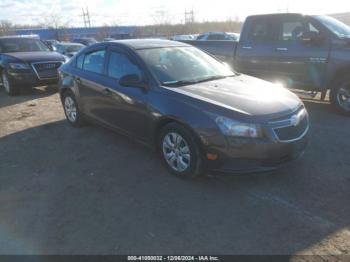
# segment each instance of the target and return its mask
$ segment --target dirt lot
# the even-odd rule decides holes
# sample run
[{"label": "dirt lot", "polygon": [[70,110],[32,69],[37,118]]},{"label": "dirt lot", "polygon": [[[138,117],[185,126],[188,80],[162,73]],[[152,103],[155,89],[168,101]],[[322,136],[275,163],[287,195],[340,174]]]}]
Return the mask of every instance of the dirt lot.
[{"label": "dirt lot", "polygon": [[207,177],[192,181],[183,181],[169,175],[156,156],[145,147],[102,128],[91,125],[81,129],[72,128],[66,123],[58,97],[53,88],[36,90],[17,97],[7,97],[1,89],[0,94],[0,254],[199,254],[350,254],[350,119],[333,113],[328,103],[306,102],[311,118],[310,144],[304,156],[292,165],[274,174],[259,174],[222,177]]}]

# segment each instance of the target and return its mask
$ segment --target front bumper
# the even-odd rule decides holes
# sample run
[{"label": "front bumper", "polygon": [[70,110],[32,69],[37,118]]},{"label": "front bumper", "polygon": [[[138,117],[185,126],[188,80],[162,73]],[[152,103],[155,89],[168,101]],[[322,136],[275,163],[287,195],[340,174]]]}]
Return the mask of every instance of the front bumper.
[{"label": "front bumper", "polygon": [[209,169],[216,171],[227,173],[249,173],[270,171],[279,168],[291,161],[296,159],[303,154],[308,143],[309,118],[307,113],[303,106],[292,113],[280,119],[274,120],[262,125],[263,133],[263,138],[255,139],[251,138],[225,137],[226,142],[226,146],[208,146],[206,152],[217,156],[216,161],[207,161]]},{"label": "front bumper", "polygon": [[231,145],[230,149],[224,150],[214,150],[218,156],[217,161],[208,161],[208,168],[213,171],[223,173],[239,173],[243,174],[246,173],[265,172],[274,170],[280,168],[293,160],[294,160],[301,156],[304,152],[308,143],[308,136],[306,135],[298,140],[286,143],[276,142],[266,140],[258,141],[243,139],[235,141],[235,146]]},{"label": "front bumper", "polygon": [[20,86],[25,86],[32,87],[56,84],[58,83],[58,76],[57,78],[43,79],[39,79],[35,72],[28,72],[24,73],[20,72],[9,72],[8,76],[11,83]]}]

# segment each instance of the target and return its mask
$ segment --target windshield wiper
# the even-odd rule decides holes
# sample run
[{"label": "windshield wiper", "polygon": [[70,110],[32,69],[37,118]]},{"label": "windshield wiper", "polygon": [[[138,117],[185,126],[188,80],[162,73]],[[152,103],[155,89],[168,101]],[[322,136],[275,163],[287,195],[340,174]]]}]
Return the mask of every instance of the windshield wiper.
[{"label": "windshield wiper", "polygon": [[181,86],[194,84],[199,82],[198,81],[192,80],[176,80],[174,81],[169,81],[163,82],[161,83],[165,86],[170,86],[168,87],[175,86]]},{"label": "windshield wiper", "polygon": [[197,83],[201,82],[205,82],[210,81],[222,79],[230,77],[232,77],[237,76],[233,74],[231,75],[221,75],[213,76],[197,80]]},{"label": "windshield wiper", "polygon": [[163,85],[168,86],[181,86],[195,84],[197,83],[210,81],[217,80],[230,77],[237,76],[233,74],[231,75],[224,75],[212,76],[200,79],[190,80],[179,80],[162,82]]}]

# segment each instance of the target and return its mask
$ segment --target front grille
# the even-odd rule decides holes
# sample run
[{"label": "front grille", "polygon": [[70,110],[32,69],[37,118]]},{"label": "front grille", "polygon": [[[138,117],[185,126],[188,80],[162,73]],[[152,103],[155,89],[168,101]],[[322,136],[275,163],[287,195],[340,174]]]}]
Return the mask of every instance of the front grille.
[{"label": "front grille", "polygon": [[298,125],[294,126],[294,125],[287,126],[285,127],[275,128],[274,131],[277,136],[279,140],[284,141],[293,140],[298,138],[302,136],[306,131],[308,127],[308,117],[306,116],[305,115],[301,121],[300,121]]},{"label": "front grille", "polygon": [[37,75],[40,80],[45,79],[49,79],[58,78],[58,69],[62,64],[62,62],[37,62],[39,63],[34,63],[32,64],[33,68]]}]

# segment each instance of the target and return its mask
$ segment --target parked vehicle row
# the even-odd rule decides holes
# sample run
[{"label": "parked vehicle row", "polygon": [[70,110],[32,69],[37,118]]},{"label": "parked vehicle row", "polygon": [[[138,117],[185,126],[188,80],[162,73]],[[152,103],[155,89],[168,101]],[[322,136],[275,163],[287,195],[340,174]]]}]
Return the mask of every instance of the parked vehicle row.
[{"label": "parked vehicle row", "polygon": [[299,89],[316,92],[321,92],[321,99],[325,98],[328,90],[330,90],[330,99],[333,106],[343,114],[350,115],[350,77],[349,73],[350,67],[350,27],[333,18],[326,16],[306,16],[299,14],[274,14],[266,15],[251,16],[246,19],[238,42],[234,41],[185,41],[198,47],[233,65],[234,69],[238,72],[264,79],[273,82],[279,82],[292,89]]},{"label": "parked vehicle row", "polygon": [[60,67],[59,90],[67,120],[74,127],[81,126],[85,120],[94,121],[146,144],[158,151],[169,171],[179,177],[192,177],[200,175],[206,169],[224,172],[236,172],[240,173],[272,170],[298,157],[304,150],[307,143],[307,134],[309,125],[307,112],[299,98],[288,90],[249,76],[236,74],[222,63],[199,49],[183,43],[164,40],[126,40],[96,44],[86,48],[68,62]]},{"label": "parked vehicle row", "polygon": [[[148,145],[158,152],[169,171],[179,177],[185,178],[198,176],[206,170],[234,173],[241,173],[273,170],[297,158],[304,152],[308,140],[309,120],[307,111],[299,98],[287,89],[272,82],[283,83],[286,87],[322,92],[322,99],[330,88],[331,103],[342,113],[350,115],[350,79],[347,72],[350,68],[350,28],[326,16],[305,16],[296,14],[255,15],[247,18],[238,41],[194,41],[178,42],[165,40],[141,39],[102,42],[87,46],[70,43],[56,43],[56,50],[62,53],[52,52],[40,40],[27,38],[0,38],[0,67],[2,83],[7,93],[12,95],[17,94],[20,85],[33,86],[58,82],[60,96],[67,120],[73,127],[81,127],[85,121],[93,121]],[[235,72],[218,58],[230,63],[239,73]],[[209,54],[195,47],[206,50]]]},{"label": "parked vehicle row", "polygon": [[57,84],[58,80],[58,74],[57,69],[64,63],[68,61],[68,59],[62,55],[52,51],[41,41],[35,38],[13,37],[0,37],[0,68],[1,82],[5,90],[8,95],[17,95],[22,87],[24,88],[47,85],[53,84]]}]

